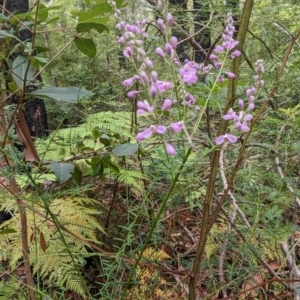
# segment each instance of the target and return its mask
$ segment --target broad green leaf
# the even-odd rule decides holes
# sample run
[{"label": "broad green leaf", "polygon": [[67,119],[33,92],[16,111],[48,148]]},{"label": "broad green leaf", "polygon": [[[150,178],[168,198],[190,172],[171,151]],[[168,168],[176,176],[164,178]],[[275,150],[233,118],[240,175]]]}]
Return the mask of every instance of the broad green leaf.
[{"label": "broad green leaf", "polygon": [[90,57],[94,57],[96,54],[96,47],[92,39],[81,38],[77,37],[74,42],[78,49],[79,50],[84,54]]},{"label": "broad green leaf", "polygon": [[113,11],[111,6],[107,3],[101,3],[103,4],[96,5],[92,8],[89,10],[83,12],[81,11],[73,11],[70,13],[74,16],[78,17],[79,22],[82,22],[88,20],[92,18],[98,17],[106,13],[112,13]]},{"label": "broad green leaf", "polygon": [[9,17],[6,16],[1,13],[0,14],[0,20],[9,20]]},{"label": "broad green leaf", "polygon": [[11,38],[16,40],[21,43],[22,43],[15,35],[11,34],[5,30],[0,30],[0,38]]},{"label": "broad green leaf", "polygon": [[32,61],[37,61],[38,64],[42,66],[46,65],[48,63],[49,59],[50,58],[42,57],[34,56],[33,58],[32,56]]},{"label": "broad green leaf", "polygon": [[122,144],[118,146],[114,149],[113,148],[113,153],[117,156],[127,156],[135,154],[138,150],[138,144],[132,144],[128,143],[126,144]]},{"label": "broad green leaf", "polygon": [[48,100],[61,101],[71,103],[75,103],[85,98],[89,98],[93,96],[93,93],[84,89],[81,89],[77,87],[69,87],[63,88],[51,87],[52,86],[44,88],[32,92],[28,95]]},{"label": "broad green leaf", "polygon": [[[48,12],[51,10],[57,10],[61,8],[63,6],[54,6],[46,7],[46,6],[42,4],[41,3],[39,7],[38,16],[39,20],[44,21],[48,18],[44,19],[46,14],[47,14],[48,17]],[[19,23],[19,20],[25,18],[25,17],[29,17],[34,20],[34,19],[36,12],[37,11],[30,11],[32,12],[22,13],[17,14],[19,13],[14,14],[14,18],[11,18],[11,22],[12,24],[16,24]]]},{"label": "broad green leaf", "polygon": [[52,161],[50,166],[51,166],[52,171],[54,172],[57,179],[59,183],[62,183],[66,181],[72,177],[72,173],[74,172],[74,165],[70,163],[60,163]]},{"label": "broad green leaf", "polygon": [[61,17],[55,17],[49,20],[44,24],[48,25],[51,24],[61,19],[59,18]]},{"label": "broad green leaf", "polygon": [[41,53],[49,51],[49,48],[42,46],[35,46],[35,48],[37,52],[37,53]]},{"label": "broad green leaf", "polygon": [[34,76],[34,69],[27,56],[22,55],[18,55],[16,59],[13,61],[12,68],[12,75],[14,80],[18,86],[18,87],[22,89],[24,84],[25,79],[26,81],[25,87],[29,84],[31,80]]},{"label": "broad green leaf", "polygon": [[108,33],[108,28],[104,24],[92,22],[82,22],[84,23],[79,23],[76,28],[77,33],[81,33],[89,31],[89,30],[94,29],[98,31],[98,33],[101,33],[106,30]]},{"label": "broad green leaf", "polygon": [[120,170],[118,166],[117,165],[110,162],[109,164],[110,168],[110,169],[112,172],[113,173],[118,176],[120,175]]},{"label": "broad green leaf", "polygon": [[40,3],[38,7],[38,19],[41,21],[45,22],[47,20],[48,16],[48,11],[45,5]]}]

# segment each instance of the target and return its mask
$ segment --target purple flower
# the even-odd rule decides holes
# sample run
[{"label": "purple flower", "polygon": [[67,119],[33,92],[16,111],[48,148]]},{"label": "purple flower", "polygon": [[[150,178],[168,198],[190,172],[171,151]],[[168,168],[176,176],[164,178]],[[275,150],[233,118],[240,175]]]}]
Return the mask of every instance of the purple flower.
[{"label": "purple flower", "polygon": [[124,57],[129,58],[132,56],[132,49],[129,47],[127,47],[124,51],[123,53]]},{"label": "purple flower", "polygon": [[166,149],[166,153],[170,156],[174,156],[176,153],[176,151],[174,147],[172,147],[174,146],[168,143],[165,144]]},{"label": "purple flower", "polygon": [[141,132],[140,132],[136,135],[136,139],[139,141],[141,141],[149,138],[153,135],[152,134],[158,133],[156,134],[161,134],[161,135],[165,133],[166,131],[166,127],[162,125],[151,125],[150,127]]},{"label": "purple flower", "polygon": [[246,122],[240,123],[242,122],[238,121],[235,126],[236,129],[241,130],[244,132],[248,132],[250,129],[247,124]]},{"label": "purple flower", "polygon": [[138,54],[142,56],[145,56],[145,53],[144,49],[140,48],[138,48],[137,51]]},{"label": "purple flower", "polygon": [[187,74],[183,76],[183,82],[187,84],[192,84],[197,82],[198,81],[198,77],[194,74]]},{"label": "purple flower", "polygon": [[162,33],[166,34],[166,27],[163,20],[162,19],[158,19],[157,22],[158,27],[159,27],[162,32]]},{"label": "purple flower", "polygon": [[133,79],[135,78],[131,77],[133,78],[129,78],[123,81],[122,83],[124,86],[128,86],[127,87],[132,85],[133,83]]},{"label": "purple flower", "polygon": [[215,62],[214,63],[215,68],[220,68],[222,64],[220,63],[222,62],[217,61]]},{"label": "purple flower", "polygon": [[241,52],[238,50],[236,50],[232,52],[230,56],[231,56],[232,60],[233,59],[241,55]]},{"label": "purple flower", "polygon": [[251,114],[247,114],[243,116],[243,121],[247,121],[245,122],[252,120],[253,116]]},{"label": "purple flower", "polygon": [[209,56],[209,57],[210,60],[215,61],[213,60],[218,60],[218,57],[216,55],[212,54]]},{"label": "purple flower", "polygon": [[217,53],[222,53],[224,50],[223,46],[217,45],[219,46],[215,46],[217,47],[213,50]]},{"label": "purple flower", "polygon": [[159,46],[157,49],[156,47],[156,53],[159,57],[163,58],[165,55],[163,51]]},{"label": "purple flower", "polygon": [[196,102],[195,98],[189,93],[186,93],[185,96],[186,103],[184,104],[191,105],[196,103]]},{"label": "purple flower", "polygon": [[170,125],[171,129],[176,133],[178,133],[184,128],[184,124],[183,121],[178,121],[180,122],[173,123]]},{"label": "purple flower", "polygon": [[143,100],[145,101],[138,101],[137,104],[137,109],[138,107],[137,113],[141,115],[142,115],[148,112],[150,113],[154,111],[154,107],[149,104],[147,100]]},{"label": "purple flower", "polygon": [[238,105],[240,109],[243,109],[244,107],[244,101],[241,99],[238,100]]},{"label": "purple flower", "polygon": [[176,49],[178,41],[178,39],[174,36],[172,36],[170,40],[171,46],[172,44],[173,49]]},{"label": "purple flower", "polygon": [[255,107],[254,103],[249,103],[249,105],[247,109],[250,113],[252,111],[256,108]]},{"label": "purple flower", "polygon": [[227,113],[228,114],[223,115],[222,119],[223,118],[225,120],[238,120],[238,117],[235,111],[234,112],[232,108],[230,108]]},{"label": "purple flower", "polygon": [[231,72],[227,72],[224,74],[226,74],[228,78],[232,79],[235,78],[235,74]]},{"label": "purple flower", "polygon": [[173,17],[171,13],[168,13],[167,16],[167,21],[170,26],[172,26],[174,21]]},{"label": "purple flower", "polygon": [[236,143],[237,141],[237,137],[233,135],[229,134],[224,134],[226,135],[222,135],[218,137],[217,137],[215,141],[217,145],[221,145],[222,144],[227,140],[231,143]]},{"label": "purple flower", "polygon": [[161,81],[158,80],[156,83],[156,87],[159,92],[164,92],[172,88],[173,88],[173,84],[171,82]]},{"label": "purple flower", "polygon": [[157,93],[157,89],[155,85],[152,84],[150,88],[149,92],[152,98],[155,98]]},{"label": "purple flower", "polygon": [[148,58],[146,58],[144,62],[145,66],[150,69],[153,69],[153,62]]},{"label": "purple flower", "polygon": [[220,83],[224,82],[224,77],[222,76],[221,75],[218,79],[219,84]]},{"label": "purple flower", "polygon": [[170,109],[173,103],[172,104],[172,100],[168,99],[165,99],[165,100],[162,107],[162,111],[166,111]]},{"label": "purple flower", "polygon": [[141,71],[140,76],[141,79],[144,84],[148,84],[149,83],[149,79],[147,73],[145,71]]},{"label": "purple flower", "polygon": [[174,50],[171,44],[170,43],[166,43],[165,46],[165,50],[166,54],[172,57],[174,54]]},{"label": "purple flower", "polygon": [[125,39],[122,35],[118,40],[119,45],[120,44],[124,44],[125,43]]},{"label": "purple flower", "polygon": [[156,71],[152,71],[151,73],[151,77],[154,83],[157,81],[158,75]]},{"label": "purple flower", "polygon": [[139,92],[134,90],[133,91],[129,91],[127,94],[128,99],[129,98],[134,98]]}]

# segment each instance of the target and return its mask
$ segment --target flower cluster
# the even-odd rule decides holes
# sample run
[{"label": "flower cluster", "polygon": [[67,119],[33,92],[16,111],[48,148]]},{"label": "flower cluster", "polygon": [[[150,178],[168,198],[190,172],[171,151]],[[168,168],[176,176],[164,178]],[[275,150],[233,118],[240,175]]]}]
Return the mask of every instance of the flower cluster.
[{"label": "flower cluster", "polygon": [[[230,11],[227,15],[226,26],[223,34],[222,35],[222,40],[223,40],[222,44],[215,47],[214,52],[217,54],[212,54],[208,57],[212,61],[215,68],[220,68],[222,64],[219,60],[218,54],[219,55],[225,52],[231,51],[230,55],[231,59],[233,59],[241,55],[241,52],[238,50],[234,50],[234,48],[238,45],[238,41],[234,39],[234,36],[235,28],[233,24],[233,20],[231,12]],[[235,78],[235,74],[231,72],[225,72],[225,74],[229,79]],[[218,79],[219,83],[220,82],[224,81],[224,77],[220,76]]]},{"label": "flower cluster", "polygon": [[[152,114],[157,116],[162,112],[170,110],[176,101],[166,97],[163,101],[162,106],[156,111],[155,106],[157,106],[158,101],[165,92],[174,90],[172,82],[159,80],[157,72],[154,69],[154,64],[152,60],[146,56],[146,52],[144,49],[144,43],[143,39],[148,37],[144,28],[147,23],[147,21],[137,22],[133,25],[121,21],[116,24],[117,28],[122,34],[118,41],[121,46],[122,44],[125,48],[123,52],[124,57],[139,65],[139,70],[138,74],[124,80],[123,85],[130,88],[135,82],[139,82],[139,87],[148,94],[148,100],[137,101],[137,114],[142,115]],[[180,133],[184,128],[184,121],[172,122],[169,126],[158,124],[153,124],[144,130],[137,133],[136,138],[137,141],[142,141],[150,138],[154,135],[164,135],[169,128],[173,133]],[[156,54],[159,58],[166,59],[168,58],[173,64],[176,60],[175,56],[177,44],[177,38],[172,36],[166,43],[163,48],[160,47],[156,48]],[[194,83],[198,80],[197,73],[201,69],[198,65],[187,61],[185,65],[179,70],[184,83]],[[156,20],[156,24],[159,29],[164,35],[168,36],[168,28],[172,26],[174,22],[172,14],[168,13],[166,17],[166,22],[161,19]],[[184,104],[189,105],[195,104],[196,100],[191,94],[186,92]],[[165,148],[168,155],[175,155],[177,150],[169,143],[165,143]],[[137,90],[130,90],[127,94],[128,98],[137,98],[141,92]],[[116,17],[120,16],[117,13]],[[152,102],[156,104],[153,106]]]},{"label": "flower cluster", "polygon": [[[248,105],[245,110],[245,104],[244,100],[240,99],[238,101],[238,106],[240,109],[239,113],[236,113],[231,107],[228,111],[223,117],[224,120],[232,120],[235,124],[234,128],[243,132],[247,132],[250,131],[250,126],[249,128],[248,122],[252,120],[253,117],[251,113],[255,108],[254,99],[255,101],[255,96],[257,92],[257,88],[264,86],[264,81],[260,78],[264,72],[263,60],[258,60],[255,64],[255,71],[256,73],[253,78],[254,80],[254,86],[246,90],[246,97],[248,101]],[[227,139],[231,143],[237,143],[237,136],[230,134],[225,134],[217,137],[215,141],[217,145],[223,144]]]}]

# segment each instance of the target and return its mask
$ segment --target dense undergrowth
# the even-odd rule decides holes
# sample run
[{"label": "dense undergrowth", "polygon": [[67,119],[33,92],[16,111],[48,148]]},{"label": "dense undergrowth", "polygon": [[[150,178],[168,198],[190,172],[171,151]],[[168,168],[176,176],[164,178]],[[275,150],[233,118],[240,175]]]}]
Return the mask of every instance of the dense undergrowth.
[{"label": "dense undergrowth", "polygon": [[[237,1],[221,5],[218,1],[194,2],[182,7],[161,2],[89,1],[71,3],[63,8],[37,0],[31,13],[10,15],[4,11],[1,16],[1,69],[2,75],[0,208],[14,216],[0,225],[0,299],[291,299],[299,295],[299,204],[299,125],[298,84],[299,54],[298,44],[299,30],[291,15],[297,18],[297,4],[292,1],[262,1],[258,3],[248,0],[239,6]],[[45,101],[51,121],[49,137],[33,139],[18,127],[28,126],[19,118],[23,103],[34,97],[41,97]],[[34,34],[41,31],[34,41],[20,41],[17,37],[21,26],[27,26]],[[201,61],[196,57],[203,41],[198,38],[197,29],[211,39],[211,46],[203,51]],[[35,82],[36,73],[32,68],[43,71],[45,83],[30,91],[25,87]],[[13,94],[19,96],[18,104],[9,102]],[[203,14],[198,24],[197,13]],[[20,55],[23,61],[15,65]],[[48,49],[40,48],[47,42]]]}]

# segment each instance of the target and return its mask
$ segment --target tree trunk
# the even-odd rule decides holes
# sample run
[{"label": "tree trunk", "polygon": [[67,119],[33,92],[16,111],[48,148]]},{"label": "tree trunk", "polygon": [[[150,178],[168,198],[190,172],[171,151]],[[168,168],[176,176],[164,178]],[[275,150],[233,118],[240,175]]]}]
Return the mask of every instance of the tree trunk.
[{"label": "tree trunk", "polygon": [[[38,98],[28,99],[25,104],[23,109],[26,122],[28,126],[31,136],[36,137],[48,136],[48,125],[46,109],[43,100]],[[6,0],[6,10],[13,14],[17,12],[24,13],[28,12],[29,9],[28,0]],[[18,36],[21,41],[30,41],[32,38],[32,33],[28,30],[22,30],[18,32]],[[28,87],[31,91],[37,89],[34,85]],[[0,5],[3,5],[3,0],[0,0]],[[42,81],[41,76],[38,80]],[[14,102],[18,101],[15,97]],[[9,12],[5,12],[6,16]],[[8,82],[5,83],[8,84]]]},{"label": "tree trunk", "polygon": [[194,48],[194,52],[195,62],[200,63],[204,62],[206,60],[207,52],[210,48],[211,46],[210,29],[208,28],[204,28],[204,26],[209,20],[210,15],[209,10],[209,6],[208,2],[202,3],[204,1],[198,0],[193,0],[193,9],[195,10],[194,25],[194,29],[195,33],[199,32],[200,31],[201,32],[194,37],[196,41],[202,49],[203,50],[199,50]]}]

